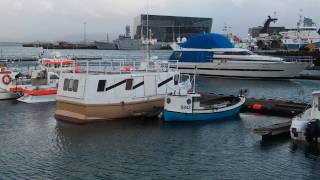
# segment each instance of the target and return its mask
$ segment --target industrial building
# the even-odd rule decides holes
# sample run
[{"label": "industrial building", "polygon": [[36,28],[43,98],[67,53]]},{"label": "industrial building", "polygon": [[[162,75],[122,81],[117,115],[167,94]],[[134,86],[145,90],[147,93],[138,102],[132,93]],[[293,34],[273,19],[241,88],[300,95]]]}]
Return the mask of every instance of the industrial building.
[{"label": "industrial building", "polygon": [[134,19],[134,24],[133,28],[134,38],[140,40],[142,35],[144,39],[147,37],[147,33],[148,25],[151,32],[152,37],[159,41],[166,42],[171,42],[179,37],[184,37],[188,38],[196,34],[203,33],[207,33],[211,32],[212,24],[213,21],[212,18],[188,17],[173,16],[151,15],[141,14]]}]

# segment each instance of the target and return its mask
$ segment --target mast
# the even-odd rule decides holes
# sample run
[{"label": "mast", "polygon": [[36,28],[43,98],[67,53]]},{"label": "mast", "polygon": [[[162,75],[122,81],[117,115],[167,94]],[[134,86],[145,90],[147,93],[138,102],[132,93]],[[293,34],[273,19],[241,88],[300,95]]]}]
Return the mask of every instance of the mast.
[{"label": "mast", "polygon": [[87,42],[86,31],[86,27],[87,23],[85,22],[83,23],[84,27],[84,41],[85,45]]},{"label": "mast", "polygon": [[175,41],[175,36],[174,27],[174,23],[172,26],[172,30],[173,40],[173,44]]},{"label": "mast", "polygon": [[298,46],[300,50],[301,44],[300,29],[303,24],[303,9],[300,9],[299,20],[300,21],[296,24],[298,25],[297,30],[298,45]]},{"label": "mast", "polygon": [[149,30],[149,0],[147,0],[147,37],[148,41],[147,39],[147,45],[148,57],[147,57],[149,61],[150,59],[150,46],[149,48],[150,43],[149,45],[150,42],[149,33],[150,35]]}]

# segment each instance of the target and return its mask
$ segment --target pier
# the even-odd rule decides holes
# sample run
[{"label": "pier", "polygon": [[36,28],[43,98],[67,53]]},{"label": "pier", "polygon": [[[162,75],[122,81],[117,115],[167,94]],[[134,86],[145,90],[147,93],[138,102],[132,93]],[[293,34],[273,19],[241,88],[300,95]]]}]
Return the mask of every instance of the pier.
[{"label": "pier", "polygon": [[263,140],[269,139],[273,137],[284,135],[289,135],[290,131],[291,121],[286,121],[288,122],[280,123],[279,123],[265,127],[258,128],[254,129],[254,132],[262,137]]},{"label": "pier", "polygon": [[[310,105],[303,103],[298,103],[290,101],[271,99],[265,99],[247,98],[246,103],[242,107],[241,112],[244,113],[248,112],[253,113],[259,113],[257,114],[276,116],[292,118],[304,112]],[[291,121],[290,119],[289,121],[275,124],[264,127],[254,129],[254,133],[261,136],[263,140],[270,139],[270,138],[285,135],[289,135],[290,131]],[[203,93],[203,102],[209,101],[217,98],[226,97],[222,94],[207,94]]]},{"label": "pier", "polygon": [[[283,117],[287,117],[291,118],[304,112],[310,105],[303,103],[298,103],[290,101],[273,99],[263,99],[251,98],[247,98],[245,103],[242,107],[241,112],[243,113],[247,112],[254,113],[258,113],[264,115],[278,116]],[[226,97],[226,95],[220,94],[202,93],[203,97],[201,102],[211,101],[217,98]]]}]

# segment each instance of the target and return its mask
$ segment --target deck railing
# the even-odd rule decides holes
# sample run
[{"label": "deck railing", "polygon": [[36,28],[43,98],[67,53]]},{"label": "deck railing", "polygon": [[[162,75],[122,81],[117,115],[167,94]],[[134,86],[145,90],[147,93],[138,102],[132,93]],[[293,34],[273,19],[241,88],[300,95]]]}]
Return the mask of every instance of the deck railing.
[{"label": "deck railing", "polygon": [[178,61],[158,60],[138,60],[116,59],[109,59],[107,60],[103,60],[83,61],[76,61],[74,65],[73,72],[74,73],[98,74],[120,74],[125,73],[125,74],[137,72],[166,72],[171,71],[178,68]]}]

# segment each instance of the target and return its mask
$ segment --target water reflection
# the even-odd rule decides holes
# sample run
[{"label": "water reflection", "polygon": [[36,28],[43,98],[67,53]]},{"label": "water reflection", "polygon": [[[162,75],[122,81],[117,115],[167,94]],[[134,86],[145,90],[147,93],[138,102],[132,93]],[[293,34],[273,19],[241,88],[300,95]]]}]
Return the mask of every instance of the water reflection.
[{"label": "water reflection", "polygon": [[311,144],[304,142],[299,142],[291,141],[290,145],[289,147],[291,152],[294,153],[301,151],[303,152],[306,158],[311,159],[319,159],[320,157],[320,144],[316,143]]}]

